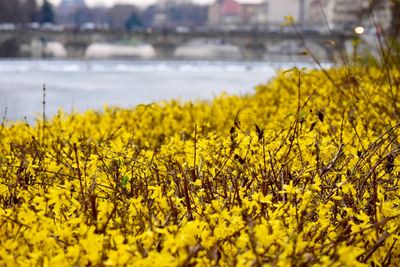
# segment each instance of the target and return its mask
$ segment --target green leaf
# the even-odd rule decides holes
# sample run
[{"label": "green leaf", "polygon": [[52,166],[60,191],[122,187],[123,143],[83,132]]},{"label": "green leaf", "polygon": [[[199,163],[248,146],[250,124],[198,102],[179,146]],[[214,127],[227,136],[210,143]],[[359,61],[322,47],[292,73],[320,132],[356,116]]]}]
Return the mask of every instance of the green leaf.
[{"label": "green leaf", "polygon": [[124,187],[124,189],[127,185],[129,180],[128,176],[123,176],[121,182],[122,187]]}]

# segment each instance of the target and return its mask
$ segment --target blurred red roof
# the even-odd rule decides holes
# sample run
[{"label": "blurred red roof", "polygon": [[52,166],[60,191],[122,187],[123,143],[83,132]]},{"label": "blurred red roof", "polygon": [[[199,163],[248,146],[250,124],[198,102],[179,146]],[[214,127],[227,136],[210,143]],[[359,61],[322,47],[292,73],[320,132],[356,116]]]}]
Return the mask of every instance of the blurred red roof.
[{"label": "blurred red roof", "polygon": [[224,15],[236,15],[240,14],[241,10],[241,7],[239,3],[234,0],[224,0],[222,1],[221,14]]}]

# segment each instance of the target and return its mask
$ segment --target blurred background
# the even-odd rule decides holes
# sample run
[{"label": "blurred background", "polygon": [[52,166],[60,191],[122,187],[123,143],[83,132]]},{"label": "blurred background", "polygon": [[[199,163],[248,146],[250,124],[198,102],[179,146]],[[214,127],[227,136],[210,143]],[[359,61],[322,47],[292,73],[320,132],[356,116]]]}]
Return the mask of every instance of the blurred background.
[{"label": "blurred background", "polygon": [[105,104],[129,107],[138,104],[180,97],[184,99],[209,99],[223,91],[239,94],[251,92],[253,85],[268,81],[278,69],[299,66],[315,67],[328,66],[343,59],[344,55],[359,53],[379,54],[378,43],[398,35],[400,15],[400,1],[393,0],[184,0],[0,0],[0,108],[9,119],[32,119],[40,109],[41,87],[46,82],[48,89],[47,113],[54,115],[60,107],[69,112],[74,110],[81,111],[91,108],[99,109]]},{"label": "blurred background", "polygon": [[[224,59],[243,60],[266,59],[272,60],[303,55],[305,41],[319,58],[326,61],[333,58],[329,53],[333,47],[324,47],[321,36],[331,34],[334,42],[342,34],[351,34],[358,27],[363,35],[375,37],[377,29],[381,33],[389,31],[396,22],[396,11],[399,4],[388,0],[264,0],[219,0],[215,1],[197,0],[130,0],[121,1],[113,0],[46,0],[0,0],[0,57],[28,57],[41,58],[45,57],[68,58],[131,58],[144,59],[155,58]],[[285,19],[294,22],[294,26],[282,26]],[[294,35],[295,31],[307,40],[302,40]]]}]

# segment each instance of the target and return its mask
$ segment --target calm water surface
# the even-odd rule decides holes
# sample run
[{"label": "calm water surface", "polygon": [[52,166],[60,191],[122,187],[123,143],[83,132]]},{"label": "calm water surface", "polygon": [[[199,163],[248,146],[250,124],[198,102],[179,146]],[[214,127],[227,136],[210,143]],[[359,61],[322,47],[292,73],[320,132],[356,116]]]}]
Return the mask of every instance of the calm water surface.
[{"label": "calm water surface", "polygon": [[[149,61],[145,62],[113,61],[25,60],[0,60],[0,110],[1,118],[7,106],[7,113],[6,118],[10,120],[22,120],[25,116],[28,121],[33,121],[42,111],[42,85],[46,84],[47,91],[46,102],[46,113],[50,116],[54,115],[60,108],[67,112],[91,109],[101,110],[104,105],[126,107],[131,107],[143,103],[148,103],[175,98],[187,99],[209,99],[223,92],[231,94],[242,94],[251,93],[257,84],[264,83],[273,77],[278,69],[293,67],[294,63],[242,62],[225,62]],[[296,63],[300,67],[307,66],[312,67],[312,65]]]}]

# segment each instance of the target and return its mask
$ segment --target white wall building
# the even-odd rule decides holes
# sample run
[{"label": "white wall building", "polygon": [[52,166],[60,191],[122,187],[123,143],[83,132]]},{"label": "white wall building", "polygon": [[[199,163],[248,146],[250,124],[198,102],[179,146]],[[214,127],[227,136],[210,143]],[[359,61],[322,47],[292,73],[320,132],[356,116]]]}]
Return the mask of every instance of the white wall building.
[{"label": "white wall building", "polygon": [[389,29],[391,25],[392,15],[391,8],[392,3],[388,0],[384,0],[379,3],[376,7],[373,12],[373,18],[369,17],[368,18],[364,18],[364,23],[365,23],[367,27],[374,27],[374,19],[380,28],[381,26],[383,30],[387,30]]},{"label": "white wall building", "polygon": [[268,18],[269,22],[273,24],[278,23],[276,24],[281,23],[285,21],[285,16],[291,16],[297,21],[299,20],[300,8],[300,0],[265,0],[268,4],[269,13],[268,14]]},{"label": "white wall building", "polygon": [[[314,24],[328,23],[332,29],[352,29],[357,26],[374,27],[372,16],[367,12],[369,5],[369,0],[311,0],[308,5],[309,15],[309,21]],[[374,18],[378,25],[382,26],[383,29],[387,29],[390,25],[391,17],[391,5],[390,0],[384,0],[375,6],[372,13]]]}]

